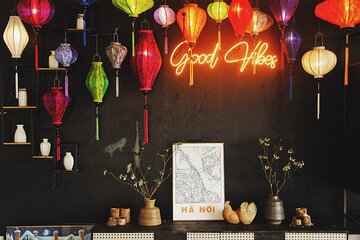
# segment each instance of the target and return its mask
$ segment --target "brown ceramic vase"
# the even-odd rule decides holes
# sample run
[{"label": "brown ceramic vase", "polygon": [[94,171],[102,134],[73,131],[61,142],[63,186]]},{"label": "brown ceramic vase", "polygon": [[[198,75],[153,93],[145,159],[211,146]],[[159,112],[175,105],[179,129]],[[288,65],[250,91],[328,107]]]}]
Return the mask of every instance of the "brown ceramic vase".
[{"label": "brown ceramic vase", "polygon": [[160,210],[159,208],[155,206],[155,199],[144,199],[145,206],[140,209],[139,218],[138,224],[144,226],[157,226],[161,224],[161,217]]},{"label": "brown ceramic vase", "polygon": [[285,216],[283,202],[279,197],[280,196],[273,196],[271,195],[265,200],[264,205],[263,216],[266,222],[270,224],[276,225],[281,224],[281,223],[285,218]]}]

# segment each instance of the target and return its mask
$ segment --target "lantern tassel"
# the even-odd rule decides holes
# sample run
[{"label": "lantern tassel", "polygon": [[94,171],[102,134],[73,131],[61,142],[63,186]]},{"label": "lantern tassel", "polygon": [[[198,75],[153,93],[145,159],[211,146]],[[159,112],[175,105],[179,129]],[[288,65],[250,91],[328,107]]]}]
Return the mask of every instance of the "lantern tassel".
[{"label": "lantern tassel", "polygon": [[168,36],[167,32],[168,28],[166,26],[165,30],[164,43],[164,54],[168,54]]},{"label": "lantern tassel", "polygon": [[119,91],[120,93],[119,87],[120,89],[120,83],[118,70],[116,70],[116,96],[118,99],[119,95]]},{"label": "lantern tassel", "polygon": [[293,75],[292,68],[292,64],[290,64],[289,77],[289,100],[292,100],[293,98]]},{"label": "lantern tassel", "polygon": [[34,29],[34,31],[35,37],[34,35],[35,41],[34,39],[35,45],[35,70],[37,71],[39,69],[38,58],[39,53],[38,44],[38,29]]},{"label": "lantern tassel", "polygon": [[317,86],[317,120],[321,119],[320,118],[320,81],[318,81]]},{"label": "lantern tassel", "polygon": [[135,17],[132,21],[131,25],[132,31],[132,55],[134,58],[135,54],[135,19],[136,21]]},{"label": "lantern tassel", "polygon": [[192,59],[193,55],[192,52],[192,48],[190,48],[190,64],[189,69],[190,67],[189,73],[190,71],[190,77],[189,86],[193,86],[194,82],[193,81],[193,70],[194,72],[193,67],[194,69],[193,65],[193,61]]},{"label": "lantern tassel", "polygon": [[99,103],[97,103],[96,108],[96,137],[95,135],[96,141],[99,141],[100,137],[99,139],[99,114],[100,116],[99,109]]},{"label": "lantern tassel", "polygon": [[348,72],[349,56],[349,31],[346,32],[346,37],[345,54],[345,61],[344,78],[344,86],[348,86]]},{"label": "lantern tassel", "polygon": [[280,47],[281,49],[280,56],[281,54],[280,58],[280,62],[281,70],[284,70],[285,66],[284,59],[284,45],[285,33],[285,29],[283,28],[281,28],[281,34]]},{"label": "lantern tassel", "polygon": [[221,23],[219,23],[218,26],[218,40],[219,50],[221,50]]},{"label": "lantern tassel", "polygon": [[65,96],[68,97],[69,97],[68,84],[69,84],[68,81],[68,77],[67,70],[66,68],[65,81]]},{"label": "lantern tassel", "polygon": [[146,91],[144,94],[144,144],[148,144],[149,140],[148,126],[149,116],[148,118],[149,114],[148,97],[148,95]]},{"label": "lantern tassel", "polygon": [[57,124],[56,129],[56,157],[57,161],[60,161],[61,157],[61,153],[60,144],[61,143],[60,138],[59,126]]},{"label": "lantern tassel", "polygon": [[17,100],[18,98],[18,67],[19,66],[15,65],[15,94]]},{"label": "lantern tassel", "polygon": [[[256,71],[257,73],[256,69],[257,65],[256,67],[257,63],[256,59],[254,56],[253,65],[253,75],[256,75]],[[253,46],[255,50],[256,44],[256,35],[254,35],[253,38]]]},{"label": "lantern tassel", "polygon": [[87,28],[86,23],[86,13],[87,9],[85,6],[84,9],[83,16],[84,14],[83,21],[83,44],[86,48],[87,40],[87,33],[86,26]]}]

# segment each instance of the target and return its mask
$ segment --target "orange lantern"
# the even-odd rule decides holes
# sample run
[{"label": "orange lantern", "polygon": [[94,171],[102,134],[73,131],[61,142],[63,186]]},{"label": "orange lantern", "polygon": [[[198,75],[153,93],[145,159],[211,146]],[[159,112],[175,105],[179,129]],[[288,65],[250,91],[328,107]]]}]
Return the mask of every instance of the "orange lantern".
[{"label": "orange lantern", "polygon": [[345,62],[344,81],[344,85],[347,86],[348,84],[348,74],[349,52],[349,34],[350,30],[360,23],[360,0],[326,0],[316,6],[315,11],[315,15],[319,18],[324,20],[332,24],[337,25],[342,29],[346,29],[345,56]]},{"label": "orange lantern", "polygon": [[205,25],[207,17],[206,11],[199,7],[194,3],[187,3],[185,7],[179,10],[177,14],[177,21],[180,28],[186,41],[188,42],[190,54],[191,57],[189,62],[190,66],[190,79],[189,86],[193,86],[193,67],[192,54],[192,50],[195,45],[198,38],[202,30]]}]

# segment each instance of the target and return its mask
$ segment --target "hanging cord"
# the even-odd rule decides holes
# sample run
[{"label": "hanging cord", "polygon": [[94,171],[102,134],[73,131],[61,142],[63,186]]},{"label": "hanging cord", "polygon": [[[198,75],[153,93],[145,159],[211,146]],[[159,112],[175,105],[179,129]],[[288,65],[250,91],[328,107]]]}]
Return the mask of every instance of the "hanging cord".
[{"label": "hanging cord", "polygon": [[83,17],[83,44],[86,48],[87,40],[87,31],[86,27],[87,29],[86,18],[87,6],[84,6]]},{"label": "hanging cord", "polygon": [[58,77],[58,71],[55,71],[55,78],[53,82],[53,85],[56,87],[60,87],[60,79]]},{"label": "hanging cord", "polygon": [[[101,62],[101,56],[99,55],[98,48],[98,38],[99,34],[98,32],[95,36],[96,41],[95,46],[95,55],[93,57],[93,61],[97,62]],[[98,61],[95,59],[98,58]]]},{"label": "hanging cord", "polygon": [[119,39],[118,34],[118,27],[116,27],[113,34],[113,42],[119,42],[118,37]]}]

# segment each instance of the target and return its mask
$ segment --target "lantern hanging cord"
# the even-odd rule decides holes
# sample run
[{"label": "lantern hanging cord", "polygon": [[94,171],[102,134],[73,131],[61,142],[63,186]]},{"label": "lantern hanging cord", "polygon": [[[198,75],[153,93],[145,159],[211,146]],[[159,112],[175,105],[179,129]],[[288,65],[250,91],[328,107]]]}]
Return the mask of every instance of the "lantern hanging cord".
[{"label": "lantern hanging cord", "polygon": [[113,42],[118,42],[119,41],[118,38],[118,27],[116,27],[114,32],[113,35]]},{"label": "lantern hanging cord", "polygon": [[319,46],[318,43],[318,39],[319,37],[321,41],[320,46],[323,46],[323,34],[322,33],[318,31],[315,35],[315,47]]},{"label": "lantern hanging cord", "polygon": [[14,0],[14,7],[11,12],[11,15],[17,15],[17,10],[18,0]]},{"label": "lantern hanging cord", "polygon": [[98,38],[99,34],[98,32],[95,36],[96,41],[95,48],[95,55],[93,57],[93,61],[96,61],[96,57],[98,57],[100,63],[101,61],[101,56],[99,55],[98,48]]},{"label": "lantern hanging cord", "polygon": [[67,43],[67,32],[65,32],[64,35],[64,43]]},{"label": "lantern hanging cord", "polygon": [[58,76],[58,71],[55,71],[55,76],[54,83],[53,81],[54,86],[59,87],[60,85],[60,80]]},{"label": "lantern hanging cord", "polygon": [[147,21],[146,16],[143,21],[141,23],[141,30],[150,30],[150,23]]}]

